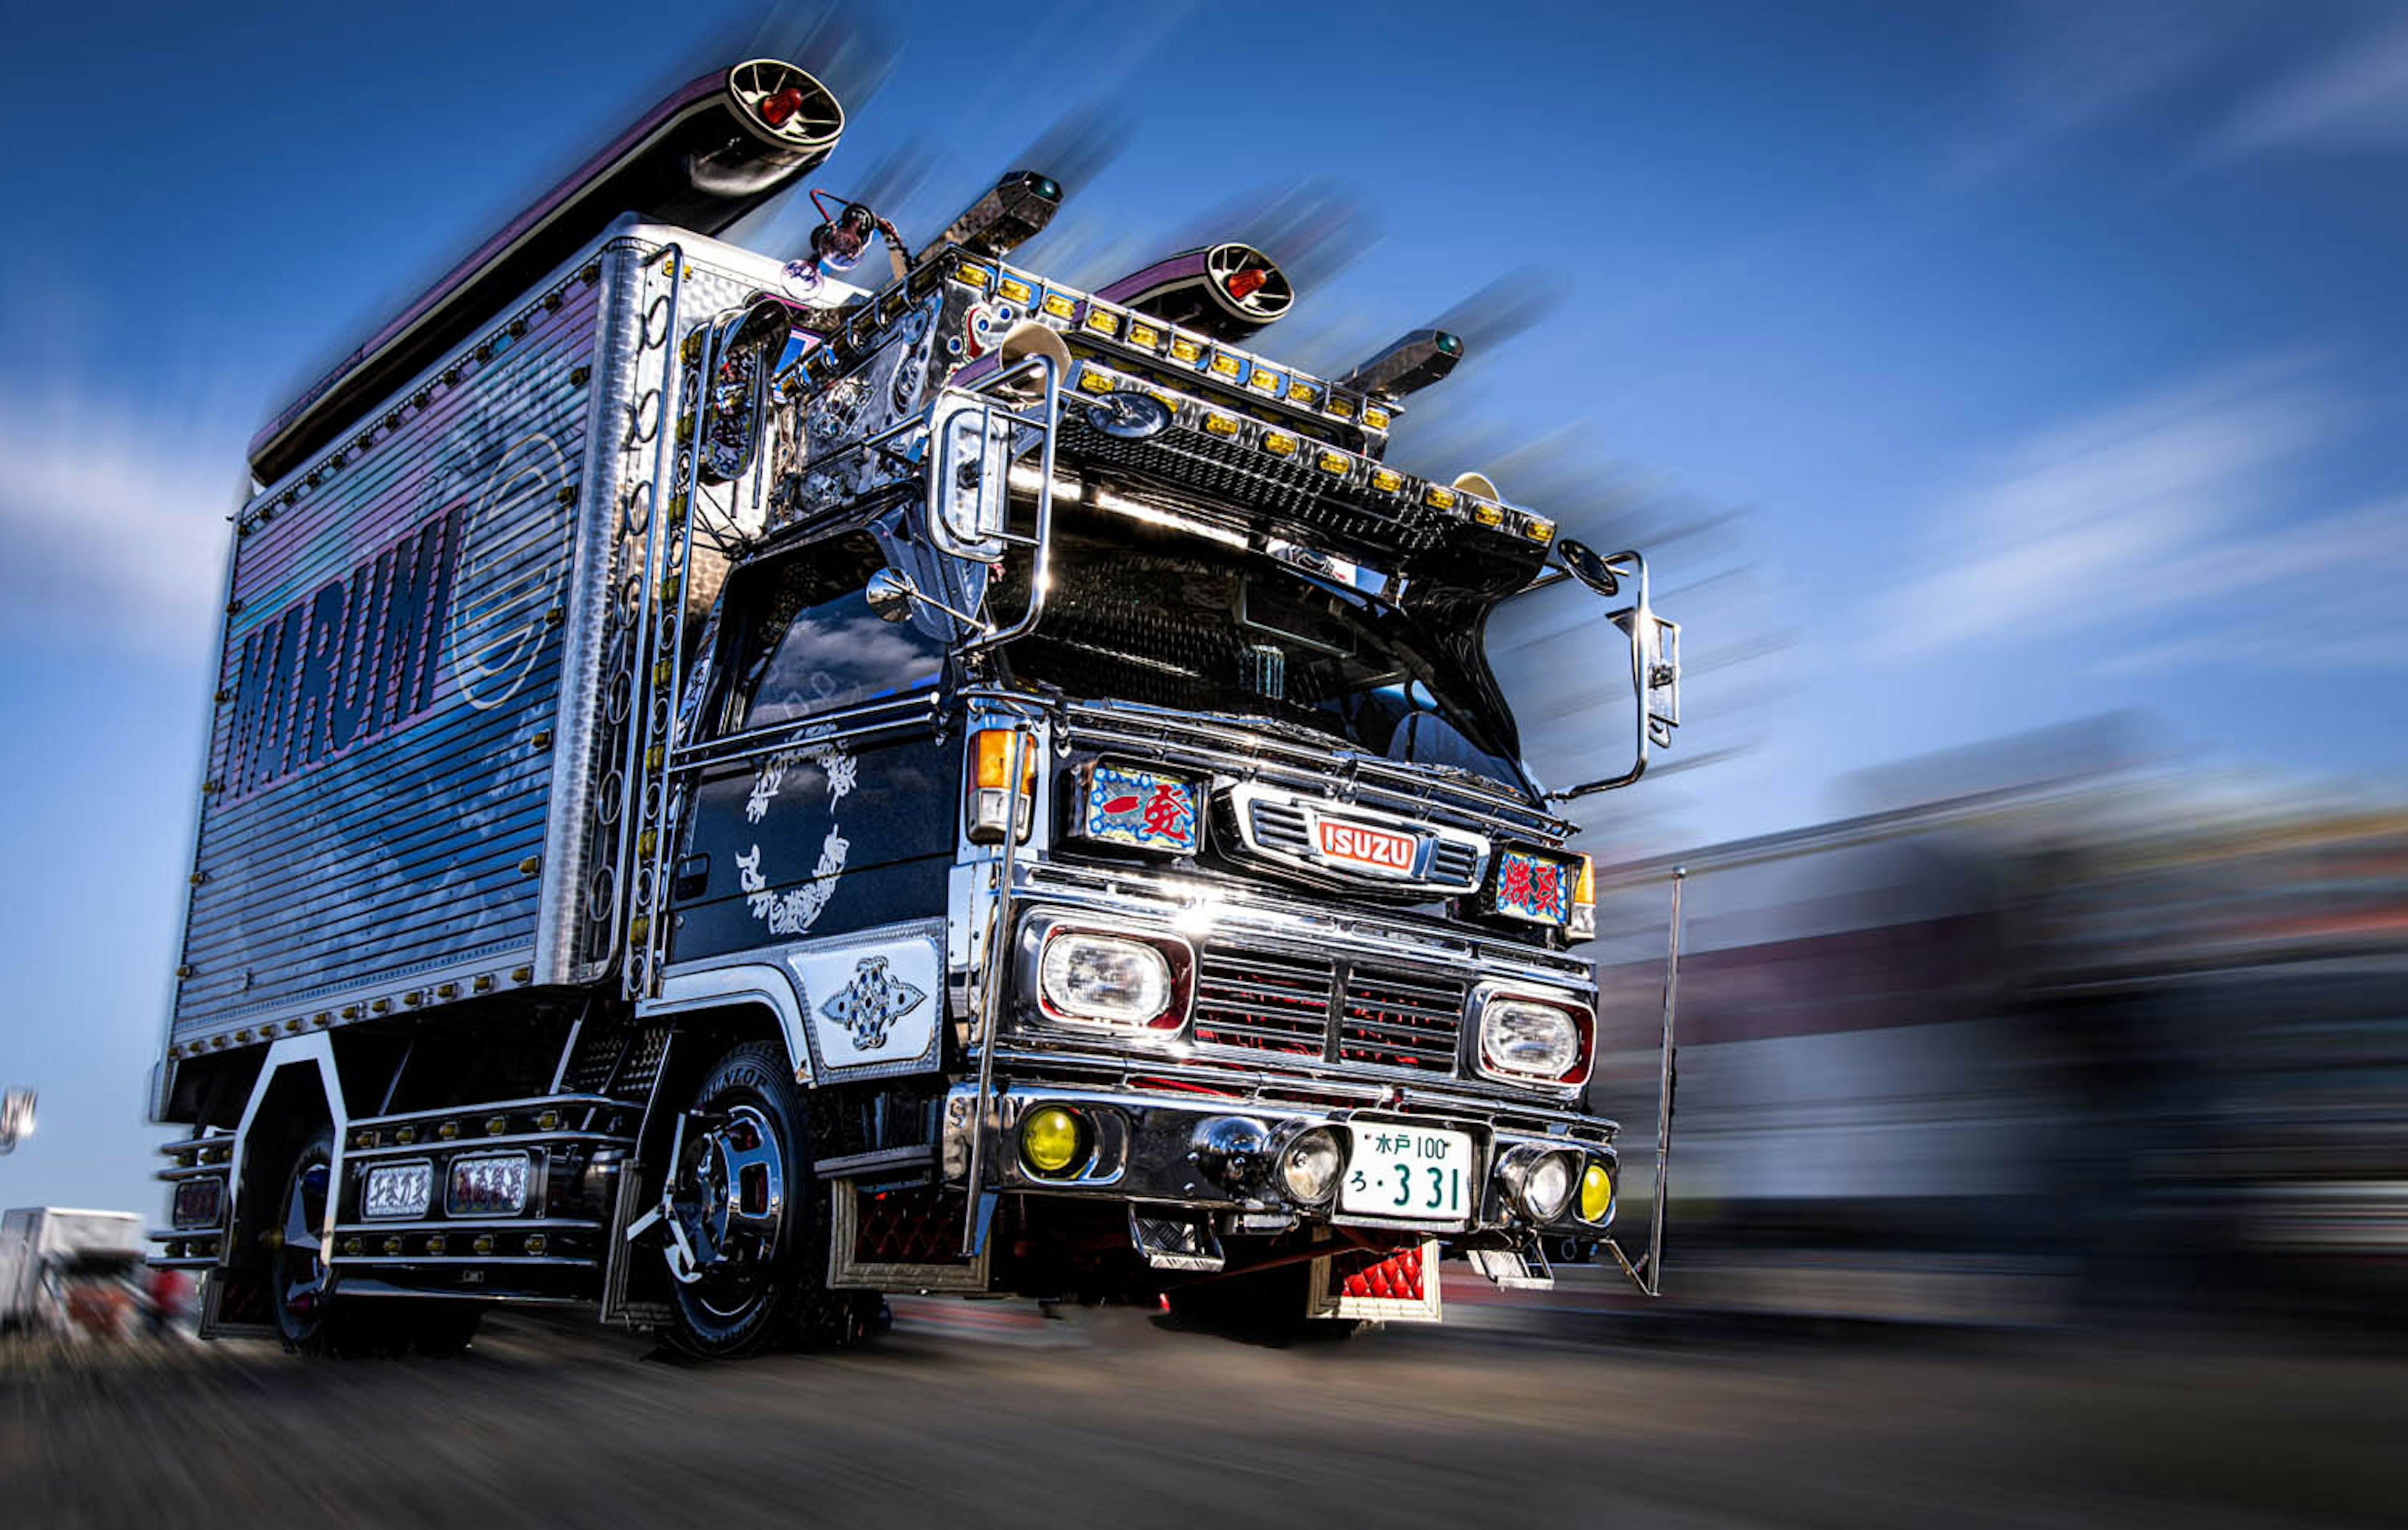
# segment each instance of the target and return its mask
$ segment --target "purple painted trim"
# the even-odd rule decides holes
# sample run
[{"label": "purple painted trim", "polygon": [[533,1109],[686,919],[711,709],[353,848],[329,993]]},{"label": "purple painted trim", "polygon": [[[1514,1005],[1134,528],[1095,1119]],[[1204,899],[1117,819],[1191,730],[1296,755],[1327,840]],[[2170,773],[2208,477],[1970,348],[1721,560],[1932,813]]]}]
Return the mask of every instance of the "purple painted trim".
[{"label": "purple painted trim", "polygon": [[1208,247],[1182,252],[1117,280],[1095,293],[1096,298],[1117,304],[1128,303],[1159,287],[1197,279],[1207,275]]}]

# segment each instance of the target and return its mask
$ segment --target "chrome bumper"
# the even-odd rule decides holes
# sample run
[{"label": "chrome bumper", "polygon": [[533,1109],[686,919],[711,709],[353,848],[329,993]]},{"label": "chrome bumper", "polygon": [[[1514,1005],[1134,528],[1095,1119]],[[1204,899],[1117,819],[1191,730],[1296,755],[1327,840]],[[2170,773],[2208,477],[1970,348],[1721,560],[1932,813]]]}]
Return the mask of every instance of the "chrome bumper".
[{"label": "chrome bumper", "polygon": [[[1393,1106],[1322,1106],[1274,1102],[1264,1097],[1159,1092],[1118,1084],[1057,1082],[1005,1076],[989,1090],[984,1121],[978,1123],[979,1151],[971,1151],[979,1086],[966,1080],[948,1090],[939,1167],[945,1184],[962,1186],[977,1164],[983,1192],[1176,1208],[1212,1215],[1224,1233],[1273,1235],[1302,1225],[1410,1231],[1442,1239],[1519,1244],[1534,1234],[1602,1237],[1612,1222],[1612,1207],[1599,1223],[1579,1222],[1573,1208],[1543,1224],[1524,1219],[1498,1177],[1497,1166],[1514,1148],[1528,1145],[1574,1150],[1605,1163],[1620,1183],[1612,1123],[1569,1111],[1514,1110],[1508,1125],[1456,1102],[1419,1102],[1405,1094]],[[1338,1212],[1333,1199],[1319,1207],[1297,1204],[1278,1185],[1269,1154],[1234,1173],[1207,1141],[1232,1121],[1251,1124],[1265,1142],[1318,1125],[1335,1129],[1343,1147],[1357,1125],[1401,1123],[1467,1132],[1474,1140],[1481,1188],[1473,1216],[1462,1223],[1383,1219]],[[1049,1105],[1079,1112],[1091,1133],[1091,1149],[1076,1169],[1056,1177],[1039,1174],[1019,1151],[1018,1129],[1028,1114]]]}]

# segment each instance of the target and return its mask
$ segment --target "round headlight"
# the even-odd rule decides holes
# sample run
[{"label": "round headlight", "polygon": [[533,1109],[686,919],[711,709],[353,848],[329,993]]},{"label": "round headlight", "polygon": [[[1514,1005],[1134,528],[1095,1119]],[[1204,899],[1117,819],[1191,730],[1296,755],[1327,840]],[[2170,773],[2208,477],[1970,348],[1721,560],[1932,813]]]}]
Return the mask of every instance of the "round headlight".
[{"label": "round headlight", "polygon": [[1603,1162],[1592,1160],[1583,1173],[1579,1195],[1579,1216],[1582,1221],[1593,1223],[1603,1223],[1612,1209],[1613,1190],[1611,1172]]},{"label": "round headlight", "polygon": [[1552,1153],[1541,1158],[1529,1168],[1522,1188],[1523,1208],[1533,1222],[1551,1223],[1561,1215],[1570,1196],[1573,1186],[1572,1160],[1569,1154]]},{"label": "round headlight", "polygon": [[1045,945],[1039,965],[1039,994],[1049,1013],[1058,1019],[1145,1028],[1164,1021],[1172,1010],[1172,977],[1169,962],[1162,951],[1145,941],[1088,932],[1064,931],[1054,934]]},{"label": "round headlight", "polygon": [[1279,1165],[1281,1180],[1290,1198],[1302,1205],[1317,1205],[1327,1199],[1334,1189],[1342,1165],[1342,1155],[1334,1133],[1327,1128],[1314,1127],[1296,1135],[1282,1150]]},{"label": "round headlight", "polygon": [[1041,1175],[1059,1175],[1078,1162],[1083,1151],[1083,1133],[1076,1114],[1059,1106],[1047,1106],[1031,1112],[1022,1122],[1020,1136],[1022,1155],[1029,1166]]},{"label": "round headlight", "polygon": [[1480,1046],[1483,1064],[1491,1072],[1531,1080],[1560,1081],[1574,1072],[1581,1061],[1581,1029],[1570,1013],[1551,1004],[1498,996],[1483,1006],[1480,1026]]}]

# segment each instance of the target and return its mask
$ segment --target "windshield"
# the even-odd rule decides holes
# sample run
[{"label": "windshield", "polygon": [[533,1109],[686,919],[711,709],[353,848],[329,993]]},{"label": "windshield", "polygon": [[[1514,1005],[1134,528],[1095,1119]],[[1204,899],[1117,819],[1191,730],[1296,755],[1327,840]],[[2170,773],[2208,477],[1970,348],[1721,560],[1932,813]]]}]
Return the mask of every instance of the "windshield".
[{"label": "windshield", "polygon": [[[1081,699],[1122,701],[1305,726],[1376,757],[1468,771],[1522,792],[1528,788],[1515,764],[1513,729],[1477,659],[1477,632],[1442,644],[1411,617],[1334,577],[1314,576],[1261,553],[1126,517],[1060,505],[1053,526],[1050,594],[1037,632],[1010,645],[1007,657],[1017,678],[1048,682]],[[1025,600],[1026,562],[1010,561],[996,609],[1016,611]]]}]

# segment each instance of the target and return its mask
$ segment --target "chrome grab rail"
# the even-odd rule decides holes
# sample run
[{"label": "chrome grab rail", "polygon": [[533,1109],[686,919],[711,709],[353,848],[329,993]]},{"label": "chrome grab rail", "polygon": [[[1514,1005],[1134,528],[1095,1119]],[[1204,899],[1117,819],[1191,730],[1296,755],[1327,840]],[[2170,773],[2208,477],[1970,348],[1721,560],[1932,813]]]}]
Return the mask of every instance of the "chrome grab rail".
[{"label": "chrome grab rail", "polygon": [[[930,537],[943,550],[939,530],[948,538],[960,535],[939,502],[946,486],[955,481],[964,465],[957,460],[963,434],[975,435],[982,457],[998,423],[1009,431],[1001,482],[980,481],[980,493],[1000,493],[1005,509],[994,530],[965,540],[989,540],[1030,550],[1032,561],[1027,607],[1014,622],[970,634],[961,646],[971,651],[1027,636],[1042,619],[1050,582],[1051,528],[1060,404],[1061,371],[1052,357],[1038,351],[980,380],[975,389],[945,388],[930,407],[926,421],[939,438],[933,443],[928,470]],[[1033,532],[1017,534],[1009,527],[1010,465],[1015,456],[1009,444],[1021,429],[1036,432],[1041,443]],[[1034,376],[1039,395],[1023,408],[1011,408],[997,397],[1018,379]],[[937,423],[948,400],[961,400],[966,407]],[[976,419],[977,431],[966,434],[955,428],[963,419]]]},{"label": "chrome grab rail", "polygon": [[983,1223],[982,1213],[986,1110],[992,1095],[995,1053],[1005,1016],[1004,959],[1011,939],[1011,905],[1021,819],[1022,782],[1029,744],[1028,728],[1022,720],[1011,724],[1011,742],[1007,763],[1003,836],[997,868],[998,881],[983,954],[977,1016],[980,1022],[978,1075],[970,1119],[961,1256],[975,1259],[982,1240]]}]

